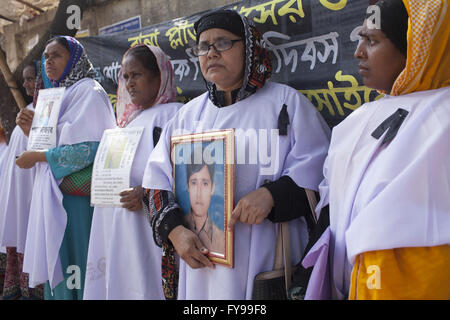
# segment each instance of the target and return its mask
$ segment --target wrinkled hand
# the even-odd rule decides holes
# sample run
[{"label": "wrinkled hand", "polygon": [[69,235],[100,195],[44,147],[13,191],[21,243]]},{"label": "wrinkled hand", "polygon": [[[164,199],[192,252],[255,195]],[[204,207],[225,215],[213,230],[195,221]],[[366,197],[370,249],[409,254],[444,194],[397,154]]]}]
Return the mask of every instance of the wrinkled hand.
[{"label": "wrinkled hand", "polygon": [[29,136],[29,132],[30,132],[33,119],[34,115],[34,111],[23,108],[17,115],[16,119],[16,123],[22,130],[26,136]]},{"label": "wrinkled hand", "polygon": [[258,224],[262,223],[269,214],[274,206],[274,202],[271,194],[267,188],[262,187],[249,193],[242,198],[240,200],[233,211],[231,217],[228,227],[230,230],[234,228],[235,223],[239,221],[243,223],[252,224]]},{"label": "wrinkled hand", "polygon": [[122,203],[122,207],[127,209],[131,211],[138,211],[142,209],[143,207],[143,190],[141,186],[138,186],[133,188],[127,189],[123,191],[119,194],[121,197],[120,202]]},{"label": "wrinkled hand", "polygon": [[46,161],[45,154],[43,151],[24,151],[16,160],[16,165],[21,168],[24,169],[28,169],[33,167],[37,162],[41,162]]},{"label": "wrinkled hand", "polygon": [[207,258],[208,250],[202,243],[200,239],[190,230],[180,225],[173,229],[169,234],[169,238],[178,254],[191,268],[196,269],[200,268],[207,267],[214,269],[214,264]]}]

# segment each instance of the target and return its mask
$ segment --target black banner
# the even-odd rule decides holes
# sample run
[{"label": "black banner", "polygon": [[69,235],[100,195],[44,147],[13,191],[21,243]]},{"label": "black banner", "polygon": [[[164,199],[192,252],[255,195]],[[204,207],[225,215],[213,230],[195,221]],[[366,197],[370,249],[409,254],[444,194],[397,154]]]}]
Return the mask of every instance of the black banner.
[{"label": "black banner", "polygon": [[[223,7],[235,10],[253,20],[263,35],[267,48],[271,51],[273,63],[272,81],[288,84],[301,92],[315,105],[330,126],[336,125],[363,103],[371,101],[379,97],[377,92],[364,86],[358,73],[358,62],[353,56],[359,40],[358,32],[362,25],[369,2],[365,0],[275,0],[269,1],[247,0]],[[128,48],[138,44],[148,44],[158,46],[169,55],[175,72],[179,101],[184,103],[206,91],[198,60],[192,53],[190,47],[195,44],[194,22],[207,12],[204,12],[117,35],[88,37],[80,39],[96,69],[97,79],[110,95],[111,101],[115,104],[117,80],[122,56]]]}]

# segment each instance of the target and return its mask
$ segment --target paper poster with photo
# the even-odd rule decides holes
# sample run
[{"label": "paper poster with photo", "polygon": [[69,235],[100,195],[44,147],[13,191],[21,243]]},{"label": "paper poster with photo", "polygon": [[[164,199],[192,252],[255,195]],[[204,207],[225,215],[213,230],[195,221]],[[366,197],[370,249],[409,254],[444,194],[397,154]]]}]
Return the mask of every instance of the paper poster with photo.
[{"label": "paper poster with photo", "polygon": [[125,128],[109,129],[104,131],[94,162],[93,168],[91,188],[91,205],[103,207],[120,207],[120,192],[126,189],[130,188],[130,177],[131,169],[135,154],[145,127],[134,127],[132,128]]},{"label": "paper poster with photo", "polygon": [[234,190],[234,129],[175,136],[171,137],[171,157],[173,166],[174,186],[175,197],[184,214],[184,225],[196,234],[209,251],[210,261],[230,267],[234,265],[233,231],[227,230],[233,208]]},{"label": "paper poster with photo", "polygon": [[56,147],[57,139],[57,127],[61,104],[65,90],[63,86],[62,88],[55,88],[43,89],[39,91],[37,102],[28,141],[27,150],[39,151]]}]

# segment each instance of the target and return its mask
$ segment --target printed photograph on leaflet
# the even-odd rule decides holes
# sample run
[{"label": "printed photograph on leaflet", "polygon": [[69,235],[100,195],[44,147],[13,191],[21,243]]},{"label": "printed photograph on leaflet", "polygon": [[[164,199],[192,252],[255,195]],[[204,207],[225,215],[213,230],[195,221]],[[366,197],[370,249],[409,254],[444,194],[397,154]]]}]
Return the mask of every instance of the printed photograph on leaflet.
[{"label": "printed photograph on leaflet", "polygon": [[131,168],[136,151],[144,129],[143,127],[136,127],[132,128],[122,128],[105,130],[102,137],[95,159],[93,168],[91,190],[91,205],[110,207],[121,207],[120,197],[119,193],[130,187],[130,178]]},{"label": "printed photograph on leaflet", "polygon": [[63,88],[53,88],[40,90],[39,93],[34,116],[29,136],[27,150],[34,151],[45,150],[51,148],[56,147],[56,139],[58,119],[62,100],[65,90],[64,86]]}]

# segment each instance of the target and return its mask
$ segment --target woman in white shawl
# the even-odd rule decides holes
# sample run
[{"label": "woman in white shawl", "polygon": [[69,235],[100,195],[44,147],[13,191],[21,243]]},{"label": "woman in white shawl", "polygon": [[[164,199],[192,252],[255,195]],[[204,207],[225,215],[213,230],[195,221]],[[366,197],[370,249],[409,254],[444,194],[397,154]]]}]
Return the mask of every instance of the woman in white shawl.
[{"label": "woman in white shawl", "polygon": [[[340,124],[334,128],[328,156],[324,168],[325,179],[320,188],[322,198],[319,209],[329,204],[330,226],[302,262],[305,267],[314,265],[306,294],[306,299],[450,299],[450,123],[450,33],[448,1],[442,0],[385,0],[377,3],[381,24],[368,17],[365,21],[360,33],[362,39],[355,52],[364,84],[387,94],[383,99],[362,105]],[[321,216],[327,212],[323,208]]]},{"label": "woman in white shawl", "polygon": [[134,158],[131,171],[131,185],[134,187],[121,193],[122,208],[95,208],[90,238],[84,299],[164,299],[160,278],[161,268],[161,250],[154,242],[151,228],[147,221],[148,208],[143,199],[142,179],[147,161],[151,152],[158,141],[162,128],[172,117],[182,104],[175,103],[176,93],[173,70],[168,56],[158,47],[141,45],[131,48],[123,55],[122,66],[119,78],[117,106],[119,127],[145,127]]},{"label": "woman in white shawl", "polygon": [[[34,113],[34,106],[36,99],[17,114],[16,121],[17,125],[12,132],[8,147],[8,151],[4,162],[0,188],[0,245],[5,246],[7,253],[7,262],[3,295],[3,299],[43,299],[43,286],[38,286],[32,289],[28,288],[28,275],[22,271],[29,214],[35,174],[35,168],[29,169],[22,169],[16,166],[15,161],[17,156],[26,150],[28,142],[28,137]],[[29,96],[33,97],[35,94],[35,85],[38,72],[37,62],[33,62],[24,68],[23,73],[23,86]]]},{"label": "woman in white shawl", "polygon": [[[272,67],[269,53],[263,48],[261,35],[249,20],[230,10],[220,10],[204,16],[196,22],[197,44],[193,49],[199,60],[208,91],[185,105],[167,125],[157,146],[150,156],[142,185],[149,190],[151,221],[156,242],[163,247],[163,285],[166,299],[251,299],[254,277],[259,272],[271,270],[273,266],[277,224],[272,222],[288,221],[291,234],[291,259],[298,262],[308,238],[305,218],[310,212],[306,199],[304,188],[316,190],[322,178],[321,168],[328,148],[329,128],[310,102],[293,88],[280,84],[267,82],[271,74]],[[235,166],[235,207],[228,227],[234,230],[234,268],[213,264],[206,256],[208,251],[195,233],[183,226],[183,214],[172,193],[173,179],[170,157],[170,137],[175,134],[214,131],[228,128],[236,129],[236,149],[244,153],[237,154],[235,159],[242,159]],[[178,284],[173,249],[180,255],[179,278]],[[261,150],[271,150],[269,163],[261,158]],[[242,161],[249,152],[252,159],[259,154],[259,159]],[[262,136],[253,138],[245,136],[254,132]],[[259,140],[260,146],[251,145],[254,140]],[[263,148],[272,145],[277,146],[270,149]]]},{"label": "woman in white shawl", "polygon": [[98,145],[104,130],[115,127],[115,118],[107,94],[93,78],[94,74],[92,65],[85,54],[83,46],[74,38],[66,36],[52,38],[47,44],[44,52],[45,62],[45,72],[49,79],[52,87],[66,87],[57,123],[57,147],[44,151],[26,151],[15,161],[20,168],[31,168],[36,165],[36,174],[31,205],[24,259],[24,271],[29,273],[30,288],[45,282],[45,299],[82,299],[90,229],[93,209],[90,205],[90,181],[92,166]]}]

